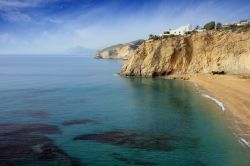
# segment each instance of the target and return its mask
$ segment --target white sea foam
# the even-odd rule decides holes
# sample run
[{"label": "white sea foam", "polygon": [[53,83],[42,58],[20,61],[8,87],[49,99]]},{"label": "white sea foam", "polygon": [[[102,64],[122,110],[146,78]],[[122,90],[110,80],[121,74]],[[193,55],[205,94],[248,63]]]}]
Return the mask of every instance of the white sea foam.
[{"label": "white sea foam", "polygon": [[215,103],[221,107],[222,111],[225,111],[225,107],[224,107],[223,103],[216,99],[206,94],[202,94],[202,96],[210,99],[215,102]]},{"label": "white sea foam", "polygon": [[195,85],[196,89],[200,92],[198,93],[201,93],[203,97],[210,99],[215,102],[215,103],[221,107],[222,111],[225,111],[226,110],[223,103],[218,100],[217,99],[210,96],[204,93],[204,91],[200,89],[198,85],[195,81],[190,81]]},{"label": "white sea foam", "polygon": [[240,143],[241,143],[247,146],[248,147],[250,147],[250,143],[244,139],[245,138],[240,137]]},{"label": "white sea foam", "polygon": [[113,74],[113,76],[120,76],[117,74]]},{"label": "white sea foam", "polygon": [[[216,99],[206,94],[205,93],[203,90],[201,90],[196,82],[192,81],[199,92],[200,93],[201,93],[203,97],[210,99],[220,106],[222,110],[223,111],[225,111],[226,110],[223,104],[223,103]],[[241,137],[239,137],[239,142],[244,146],[248,146],[246,147],[250,148],[250,143],[248,141]],[[239,136],[235,133],[232,133],[237,137]],[[236,121],[235,123],[237,124],[240,123]],[[245,134],[245,135],[249,135],[250,133],[249,134]]]}]

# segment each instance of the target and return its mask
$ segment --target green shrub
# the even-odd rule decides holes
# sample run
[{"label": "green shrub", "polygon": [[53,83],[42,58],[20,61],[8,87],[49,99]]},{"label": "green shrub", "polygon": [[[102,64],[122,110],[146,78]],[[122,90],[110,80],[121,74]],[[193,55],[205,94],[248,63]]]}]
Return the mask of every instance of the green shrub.
[{"label": "green shrub", "polygon": [[204,29],[208,30],[212,30],[215,29],[215,21],[212,21],[204,25]]},{"label": "green shrub", "polygon": [[246,25],[243,26],[239,27],[238,26],[237,32],[240,32],[238,33],[242,32],[246,32],[250,31],[250,24]]},{"label": "green shrub", "polygon": [[196,25],[195,30],[201,29],[200,28],[200,26],[198,25]]},{"label": "green shrub", "polygon": [[216,29],[222,29],[222,23],[218,22],[216,25]]},{"label": "green shrub", "polygon": [[191,31],[191,34],[194,34],[199,32],[195,29]]},{"label": "green shrub", "polygon": [[154,35],[152,34],[150,34],[149,37],[149,39],[152,39]]},{"label": "green shrub", "polygon": [[157,40],[162,38],[159,36],[150,34],[149,36],[149,40],[152,39],[153,40]]}]

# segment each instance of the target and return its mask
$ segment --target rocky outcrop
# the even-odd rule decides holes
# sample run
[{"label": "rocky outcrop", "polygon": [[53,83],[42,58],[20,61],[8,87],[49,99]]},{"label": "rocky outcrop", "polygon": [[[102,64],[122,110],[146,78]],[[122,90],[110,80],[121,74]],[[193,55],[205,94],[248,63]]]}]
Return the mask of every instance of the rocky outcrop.
[{"label": "rocky outcrop", "polygon": [[246,32],[218,31],[209,31],[205,32],[190,35],[171,37],[164,39],[149,41],[144,42],[127,61],[122,68],[120,74],[127,76],[145,76],[149,77],[156,76],[161,76],[173,74],[186,74],[203,73],[222,72],[230,74],[250,74],[250,32]]},{"label": "rocky outcrop", "polygon": [[104,49],[97,52],[95,58],[115,59],[128,59],[134,52],[144,41],[145,40],[137,40],[124,44],[120,44],[105,48]]}]

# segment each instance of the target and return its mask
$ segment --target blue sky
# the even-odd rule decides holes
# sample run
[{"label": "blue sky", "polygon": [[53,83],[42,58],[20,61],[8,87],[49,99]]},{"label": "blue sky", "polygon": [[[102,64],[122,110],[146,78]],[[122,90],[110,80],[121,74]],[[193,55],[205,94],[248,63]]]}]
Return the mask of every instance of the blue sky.
[{"label": "blue sky", "polygon": [[212,20],[223,22],[228,22],[237,20],[250,18],[250,0],[185,0],[93,0],[0,0],[0,54],[40,54],[61,53],[68,49],[79,46],[87,48],[96,49],[102,48],[114,44],[121,43],[142,38],[147,38],[149,34],[160,34],[163,30],[176,27],[187,24],[200,25]]}]

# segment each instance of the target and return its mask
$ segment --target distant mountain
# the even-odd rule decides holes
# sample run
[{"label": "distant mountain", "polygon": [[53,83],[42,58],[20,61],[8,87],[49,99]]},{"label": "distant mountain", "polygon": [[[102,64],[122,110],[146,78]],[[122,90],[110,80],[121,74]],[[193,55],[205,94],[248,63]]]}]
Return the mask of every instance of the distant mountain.
[{"label": "distant mountain", "polygon": [[92,49],[80,46],[75,46],[77,47],[73,47],[65,51],[66,54],[79,55],[87,56],[91,56],[95,55],[95,51],[96,53],[97,49]]}]

